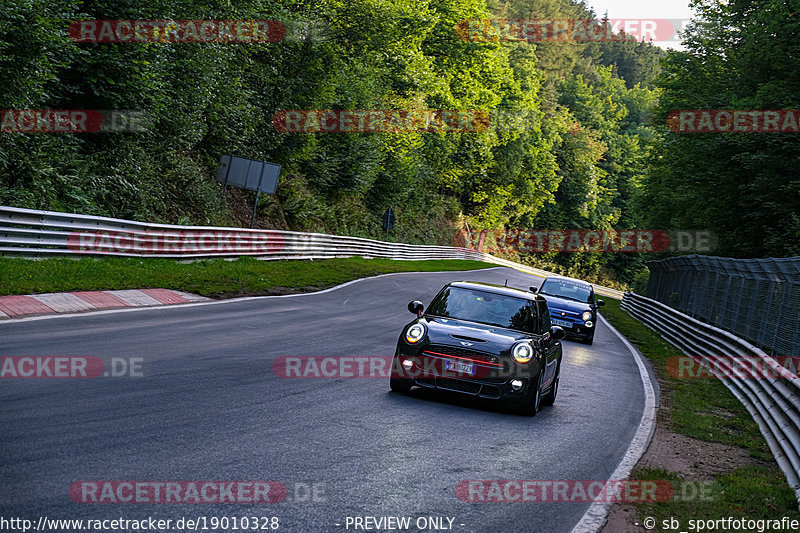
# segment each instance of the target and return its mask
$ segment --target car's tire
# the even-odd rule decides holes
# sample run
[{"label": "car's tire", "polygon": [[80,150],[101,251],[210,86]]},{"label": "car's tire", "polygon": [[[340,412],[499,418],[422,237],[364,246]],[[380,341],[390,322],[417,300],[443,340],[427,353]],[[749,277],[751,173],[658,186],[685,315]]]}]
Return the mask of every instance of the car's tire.
[{"label": "car's tire", "polygon": [[552,384],[549,392],[542,396],[541,403],[542,406],[551,406],[554,404],[557,394],[559,385],[560,375],[560,362],[557,367],[556,373]]},{"label": "car's tire", "polygon": [[583,340],[584,343],[591,346],[593,344],[594,332],[591,336]]},{"label": "car's tire", "polygon": [[540,409],[542,400],[541,393],[541,387],[544,376],[544,370],[540,371],[540,372],[535,385],[530,392],[529,396],[525,402],[519,407],[519,413],[528,416],[535,416]]},{"label": "car's tire", "polygon": [[407,393],[411,390],[412,386],[412,382],[408,379],[396,378],[390,378],[390,388],[393,392],[402,393]]}]

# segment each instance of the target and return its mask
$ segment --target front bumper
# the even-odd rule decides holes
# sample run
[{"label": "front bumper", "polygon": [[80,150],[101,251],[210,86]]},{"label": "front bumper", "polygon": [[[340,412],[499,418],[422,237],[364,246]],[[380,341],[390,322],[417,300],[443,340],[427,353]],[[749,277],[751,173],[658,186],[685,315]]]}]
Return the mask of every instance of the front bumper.
[{"label": "front bumper", "polygon": [[595,327],[588,328],[584,326],[577,326],[571,329],[564,328],[566,337],[568,338],[587,339],[593,339]]},{"label": "front bumper", "polygon": [[[445,390],[482,398],[515,402],[524,401],[530,393],[532,372],[537,366],[533,363],[522,365],[498,357],[493,361],[468,360],[463,357],[429,354],[422,350],[416,354],[403,353],[399,347],[393,362],[391,377],[397,379],[407,379],[413,384],[424,388]],[[446,360],[457,360],[474,365],[474,375],[444,368]],[[515,389],[512,385],[513,381],[521,382],[521,387]],[[409,368],[403,364],[410,360],[413,365]]]},{"label": "front bumper", "polygon": [[[551,321],[553,325],[557,325],[563,329],[568,338],[590,339],[593,338],[596,327],[596,322],[592,319],[593,327],[587,327],[584,321],[579,318],[563,317],[559,315],[551,315]],[[572,326],[565,326],[564,322],[570,323]],[[563,322],[558,324],[554,321]]]}]

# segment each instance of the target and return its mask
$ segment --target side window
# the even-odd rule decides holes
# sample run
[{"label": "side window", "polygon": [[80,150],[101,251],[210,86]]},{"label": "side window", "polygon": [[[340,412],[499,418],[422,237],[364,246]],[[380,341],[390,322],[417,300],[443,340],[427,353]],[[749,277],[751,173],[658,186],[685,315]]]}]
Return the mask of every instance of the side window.
[{"label": "side window", "polygon": [[540,305],[540,313],[542,329],[541,333],[544,333],[550,330],[551,326],[551,322],[550,317],[549,310],[546,302],[540,302],[539,307]]}]

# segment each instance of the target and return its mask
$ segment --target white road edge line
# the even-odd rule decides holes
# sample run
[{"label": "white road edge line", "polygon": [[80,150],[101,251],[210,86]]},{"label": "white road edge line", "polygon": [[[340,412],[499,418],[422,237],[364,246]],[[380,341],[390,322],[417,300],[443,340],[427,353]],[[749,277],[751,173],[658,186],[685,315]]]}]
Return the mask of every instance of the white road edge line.
[{"label": "white road edge line", "polygon": [[[598,315],[602,321],[611,331],[615,333],[632,354],[639,370],[644,388],[645,400],[645,406],[639,426],[622,460],[609,478],[609,480],[620,480],[627,479],[631,471],[644,453],[649,444],[655,429],[656,403],[655,391],[647,368],[639,353],[624,336],[619,333],[602,315]],[[595,500],[590,506],[573,529],[571,533],[593,533],[599,531],[605,524],[612,503],[604,502]]]},{"label": "white road edge line", "polygon": [[462,273],[505,268],[512,268],[503,266],[495,266],[486,268],[461,271],[436,271],[414,272],[401,272],[389,273],[355,279],[336,286],[318,291],[283,295],[256,296],[180,304],[168,304],[157,306],[127,307],[87,312],[54,314],[6,319],[0,320],[0,325],[19,322],[85,316],[90,316],[126,312],[150,311],[222,304],[261,299],[283,298],[298,297],[328,293],[362,281],[384,277],[409,274],[423,274]]}]

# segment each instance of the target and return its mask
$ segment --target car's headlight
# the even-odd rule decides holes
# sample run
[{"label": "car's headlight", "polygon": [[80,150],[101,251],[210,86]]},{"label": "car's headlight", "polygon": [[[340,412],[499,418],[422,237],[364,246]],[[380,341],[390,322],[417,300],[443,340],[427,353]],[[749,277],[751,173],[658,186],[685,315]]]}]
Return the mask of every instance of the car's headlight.
[{"label": "car's headlight", "polygon": [[592,315],[591,311],[585,311],[582,315],[582,320],[584,321],[588,321],[592,319]]},{"label": "car's headlight", "polygon": [[417,323],[410,326],[407,330],[405,336],[406,341],[411,344],[415,344],[425,336],[425,328],[421,324]]},{"label": "car's headlight", "polygon": [[531,345],[527,343],[520,343],[515,345],[512,351],[512,355],[515,361],[522,364],[527,363],[531,360],[534,354],[534,351]]}]

